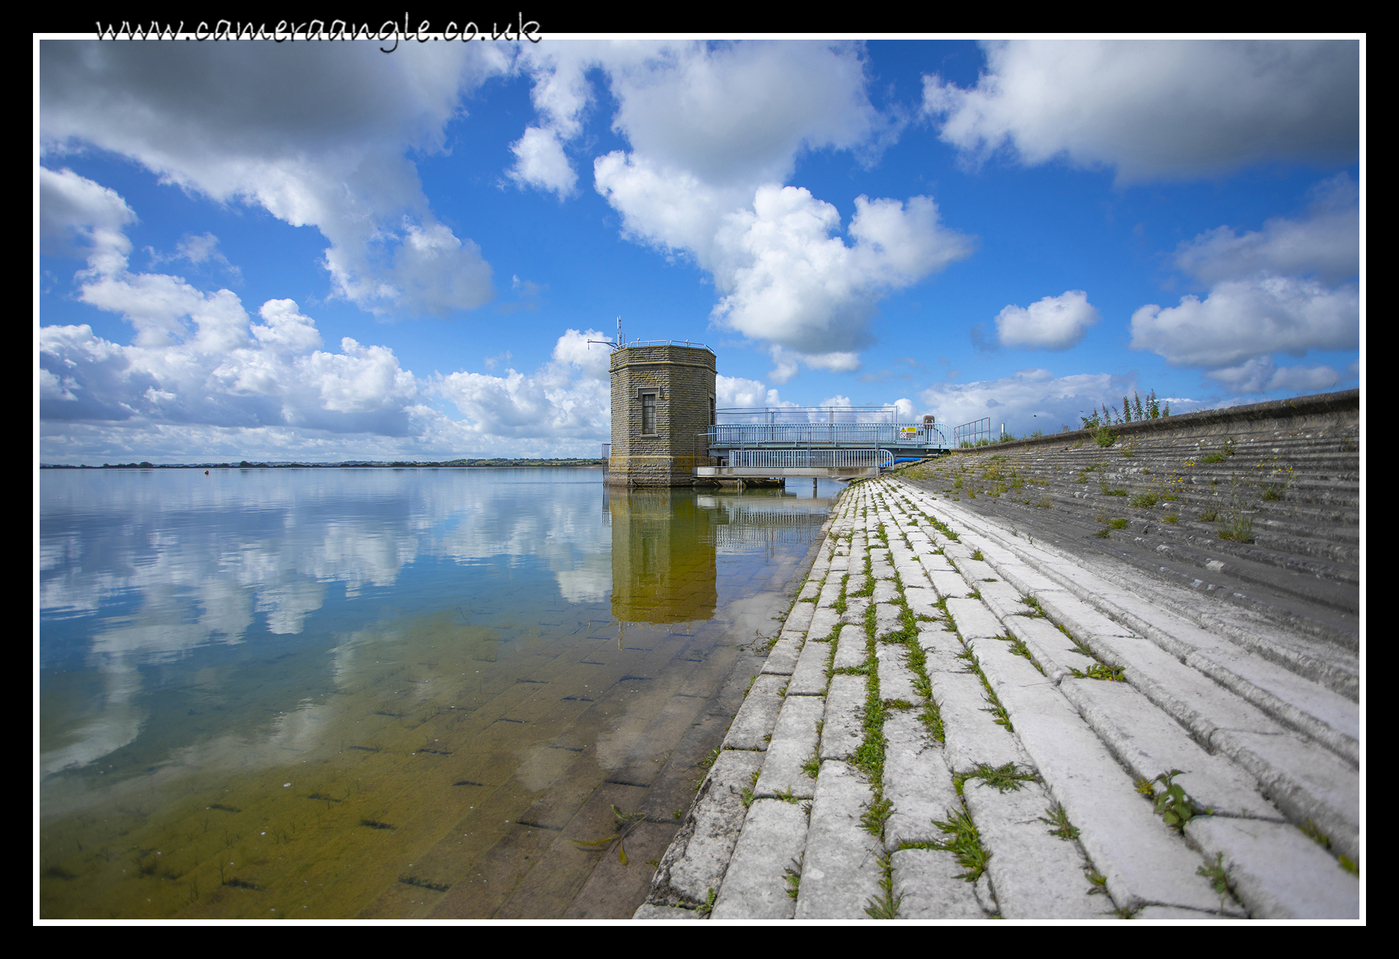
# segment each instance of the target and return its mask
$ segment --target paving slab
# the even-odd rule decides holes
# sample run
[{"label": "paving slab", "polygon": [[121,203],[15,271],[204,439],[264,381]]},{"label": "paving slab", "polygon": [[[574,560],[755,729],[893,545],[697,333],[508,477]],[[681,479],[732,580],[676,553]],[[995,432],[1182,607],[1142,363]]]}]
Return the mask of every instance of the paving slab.
[{"label": "paving slab", "polygon": [[756,678],[736,715],[724,742],[725,749],[764,750],[781,709],[783,699],[780,691],[787,686],[789,678],[785,676],[760,674]]},{"label": "paving slab", "polygon": [[865,676],[839,674],[832,677],[828,694],[826,698],[820,747],[821,760],[849,759],[863,742],[864,734],[863,726],[867,696]]},{"label": "paving slab", "polygon": [[1017,735],[1056,801],[1061,803],[1071,822],[1081,831],[1081,843],[1099,872],[1107,877],[1107,886],[1116,906],[1132,912],[1148,904],[1171,905],[1210,911],[1218,908],[1217,899],[1207,881],[1197,874],[1202,859],[1154,814],[1152,803],[1136,792],[1132,780],[1059,691],[1046,682],[1021,686],[1007,681],[998,691],[1015,727]]},{"label": "paving slab", "polygon": [[[783,632],[796,632],[804,635],[808,630],[817,605],[812,602],[806,602],[799,598],[790,611],[784,623]],[[803,588],[804,595],[809,593],[813,596],[819,596],[818,584],[809,580]]]},{"label": "paving slab", "polygon": [[834,660],[832,665],[832,669],[855,669],[863,666],[868,656],[868,641],[862,625],[846,624],[841,628]]},{"label": "paving slab", "polygon": [[987,867],[1001,917],[1008,919],[1103,919],[1115,916],[1115,907],[1108,897],[1090,892],[1094,887],[1085,873],[1089,864],[1075,841],[1050,834],[1053,827],[1045,822],[1055,804],[1042,785],[1035,782],[1022,782],[1018,788],[1002,790],[974,777],[964,783],[963,799],[989,856]]},{"label": "paving slab", "polygon": [[889,713],[884,724],[885,741],[884,796],[894,807],[885,824],[885,845],[892,850],[902,842],[941,841],[944,837],[931,822],[944,819],[948,810],[957,808],[960,801],[941,746],[933,741],[914,710],[896,710]]},{"label": "paving slab", "polygon": [[805,632],[783,630],[764,661],[761,672],[770,675],[789,675],[794,671],[800,652],[805,640]]},{"label": "paving slab", "polygon": [[735,847],[731,863],[718,890],[711,915],[715,919],[790,919],[795,915],[796,904],[788,894],[787,871],[799,866],[808,835],[807,817],[800,806],[774,799],[759,799],[752,803]]},{"label": "paving slab", "polygon": [[1048,677],[1055,683],[1061,683],[1064,679],[1073,675],[1073,669],[1083,673],[1097,661],[1081,652],[1070,639],[1047,619],[1023,616],[1009,616],[1002,621],[1009,634],[1025,643]]},{"label": "paving slab", "polygon": [[882,639],[887,636],[902,632],[904,625],[902,618],[902,607],[891,603],[878,603],[875,607],[875,633],[876,639]]},{"label": "paving slab", "polygon": [[866,919],[865,907],[881,894],[880,883],[883,877],[882,847],[877,839],[861,825],[861,818],[873,800],[872,789],[852,767],[840,760],[822,763],[812,808],[795,915],[796,919]]},{"label": "paving slab", "polygon": [[803,766],[809,758],[816,754],[818,743],[817,725],[824,718],[825,704],[820,697],[787,695],[772,736],[754,794],[761,798],[772,798],[785,793],[797,798],[809,798],[814,795],[815,781],[804,771]]},{"label": "paving slab", "polygon": [[970,594],[971,589],[961,575],[952,569],[930,568],[927,572],[931,583],[940,598],[964,597]]},{"label": "paving slab", "polygon": [[828,638],[840,622],[840,614],[833,608],[825,606],[815,609],[812,621],[807,632],[808,639],[817,640],[823,640]]},{"label": "paving slab", "polygon": [[948,599],[945,604],[947,611],[964,643],[969,643],[1002,635],[1006,630],[997,617],[980,600],[970,599]]},{"label": "paving slab", "polygon": [[964,871],[950,851],[925,849],[909,849],[892,853],[891,860],[895,894],[901,897],[898,913],[900,919],[927,920],[970,920],[991,918],[980,906],[974,885],[959,877]]},{"label": "paving slab", "polygon": [[803,647],[787,689],[787,697],[800,695],[807,696],[824,695],[828,682],[825,671],[832,648],[832,643],[810,640]]},{"label": "paving slab", "polygon": [[695,904],[704,903],[709,888],[718,889],[728,868],[735,847],[744,826],[745,812],[741,792],[761,765],[762,753],[728,750],[720,753],[705,779],[695,803],[659,866],[653,886],[672,898]]},{"label": "paving slab", "polygon": [[996,723],[982,682],[974,673],[933,671],[929,669],[933,696],[943,723],[945,740],[944,755],[949,768],[956,773],[970,772],[983,762],[998,767],[1010,762],[1022,767],[1031,765],[1025,752],[1010,731]]},{"label": "paving slab", "polygon": [[881,699],[885,701],[901,701],[921,706],[922,700],[915,689],[916,675],[907,664],[907,649],[901,644],[879,643],[876,648],[877,668]]},{"label": "paving slab", "polygon": [[941,619],[942,614],[936,605],[938,601],[936,591],[929,587],[907,585],[909,578],[905,577],[904,601],[906,605],[917,621],[918,617],[925,617],[932,620]]},{"label": "paving slab", "polygon": [[1185,827],[1186,835],[1203,850],[1207,860],[1226,870],[1227,881],[1253,918],[1278,919],[1356,919],[1360,917],[1360,886],[1358,877],[1342,869],[1337,860],[1293,825],[1210,816],[1193,818]]},{"label": "paving slab", "polygon": [[1174,779],[1195,802],[1222,815],[1283,821],[1282,813],[1260,794],[1255,779],[1225,757],[1209,754],[1181,726],[1126,683],[1072,678],[1061,683],[1059,688],[1119,760],[1136,776],[1151,780],[1172,770],[1182,770]]}]

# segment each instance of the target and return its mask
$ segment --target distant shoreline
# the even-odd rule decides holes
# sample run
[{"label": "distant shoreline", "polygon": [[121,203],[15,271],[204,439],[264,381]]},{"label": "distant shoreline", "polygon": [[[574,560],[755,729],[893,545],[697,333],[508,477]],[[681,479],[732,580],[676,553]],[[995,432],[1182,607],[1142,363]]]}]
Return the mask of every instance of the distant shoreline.
[{"label": "distant shoreline", "polygon": [[486,459],[460,460],[441,462],[412,462],[402,461],[386,462],[348,461],[335,463],[269,462],[210,463],[192,464],[154,464],[149,462],[105,464],[99,466],[56,464],[39,464],[40,469],[126,470],[139,469],[192,469],[199,470],[280,469],[359,468],[382,469],[445,468],[545,468],[606,469],[606,463],[595,459],[541,459],[504,460]]}]

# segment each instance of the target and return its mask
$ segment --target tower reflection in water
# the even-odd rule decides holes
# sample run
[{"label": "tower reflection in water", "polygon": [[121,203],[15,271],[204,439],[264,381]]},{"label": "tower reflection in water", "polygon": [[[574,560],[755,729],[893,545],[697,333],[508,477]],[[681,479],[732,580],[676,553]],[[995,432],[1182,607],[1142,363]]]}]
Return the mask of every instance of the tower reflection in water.
[{"label": "tower reflection in water", "polygon": [[798,498],[779,489],[723,492],[676,489],[630,489],[604,486],[612,543],[612,616],[620,623],[670,624],[711,620],[716,614],[720,557],[732,553],[764,552],[770,555],[814,544],[834,498]]}]

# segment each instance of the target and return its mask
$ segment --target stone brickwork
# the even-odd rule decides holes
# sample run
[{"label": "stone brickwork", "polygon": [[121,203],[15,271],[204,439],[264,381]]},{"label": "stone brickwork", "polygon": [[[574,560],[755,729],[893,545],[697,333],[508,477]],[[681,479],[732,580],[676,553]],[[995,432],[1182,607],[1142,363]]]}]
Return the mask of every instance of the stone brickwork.
[{"label": "stone brickwork", "polygon": [[707,347],[664,344],[645,344],[618,348],[611,356],[611,395],[612,441],[607,478],[608,484],[632,486],[694,486],[694,466],[707,464],[707,444],[696,436],[710,427],[715,394],[715,356]]}]

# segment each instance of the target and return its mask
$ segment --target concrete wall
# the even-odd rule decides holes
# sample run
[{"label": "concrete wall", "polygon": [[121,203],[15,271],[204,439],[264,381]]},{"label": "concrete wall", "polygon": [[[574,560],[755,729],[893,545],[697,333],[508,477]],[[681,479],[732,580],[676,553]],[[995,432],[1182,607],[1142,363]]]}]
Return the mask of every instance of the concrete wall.
[{"label": "concrete wall", "polygon": [[[695,484],[694,467],[707,464],[707,446],[695,436],[708,430],[715,393],[715,355],[707,348],[665,344],[622,347],[611,355],[611,395],[612,441],[607,478],[608,484],[634,486],[690,486]],[[654,399],[655,421],[651,432],[643,428],[643,395]]]}]

